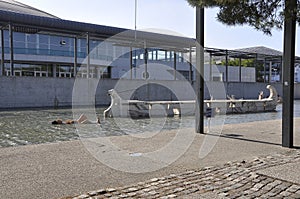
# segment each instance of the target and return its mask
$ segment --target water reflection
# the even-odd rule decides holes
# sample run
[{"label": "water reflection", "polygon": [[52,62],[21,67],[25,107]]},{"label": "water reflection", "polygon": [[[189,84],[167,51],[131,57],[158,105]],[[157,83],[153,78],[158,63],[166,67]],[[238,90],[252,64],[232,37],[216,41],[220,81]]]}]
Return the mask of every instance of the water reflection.
[{"label": "water reflection", "polygon": [[[0,112],[0,126],[1,130],[0,135],[0,146],[3,147],[35,144],[64,141],[78,139],[79,136],[74,125],[52,125],[51,121],[59,118],[64,120],[72,118],[72,109],[61,109],[59,110],[39,110],[5,111]],[[103,120],[101,125],[95,128],[95,125],[84,125],[84,132],[80,132],[80,136],[84,137],[105,136],[115,136],[127,134],[136,134],[146,131],[156,131],[162,129],[167,130],[181,128],[190,128],[195,126],[195,118],[191,116],[189,117],[182,117],[166,118],[162,125],[162,118],[143,119],[134,121],[134,127],[128,119],[121,120],[122,127],[115,122],[114,119],[110,118]],[[226,115],[225,124],[230,124],[268,120],[281,119],[282,106],[278,104],[277,112],[273,112],[254,114],[246,114]],[[300,101],[295,101],[295,117],[300,117]],[[97,115],[102,116],[103,110],[98,108],[97,111]]]}]

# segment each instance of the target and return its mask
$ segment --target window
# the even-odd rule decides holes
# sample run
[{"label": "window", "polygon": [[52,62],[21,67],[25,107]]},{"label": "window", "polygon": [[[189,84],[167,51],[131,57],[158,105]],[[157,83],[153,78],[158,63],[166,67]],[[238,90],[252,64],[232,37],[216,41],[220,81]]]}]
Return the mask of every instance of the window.
[{"label": "window", "polygon": [[58,77],[71,78],[73,75],[74,67],[71,65],[57,65],[56,68],[56,76]]},{"label": "window", "polygon": [[24,50],[25,46],[25,41],[26,37],[24,33],[14,32],[14,37],[13,35],[14,43],[14,48],[19,49],[20,49]]},{"label": "window", "polygon": [[35,50],[37,47],[37,34],[25,34],[25,38],[26,42],[25,40],[26,43],[25,43],[28,53],[32,54],[36,54],[35,51]]},{"label": "window", "polygon": [[160,50],[158,50],[157,55],[158,53],[157,57],[158,55],[158,60],[165,61],[166,61],[166,51]]},{"label": "window", "polygon": [[86,39],[80,38],[82,39],[78,39],[78,57],[83,58],[87,57],[86,56],[86,51],[87,51],[86,47],[87,43],[86,45]]},{"label": "window", "polygon": [[38,54],[44,54],[42,55],[48,54],[49,44],[49,35],[38,34],[40,35],[38,35],[39,47],[40,53]]},{"label": "window", "polygon": [[[45,77],[49,77],[53,76],[51,64],[14,64],[14,76],[26,76]],[[5,65],[5,72],[7,76],[10,76],[10,65],[11,64],[7,63]]]}]

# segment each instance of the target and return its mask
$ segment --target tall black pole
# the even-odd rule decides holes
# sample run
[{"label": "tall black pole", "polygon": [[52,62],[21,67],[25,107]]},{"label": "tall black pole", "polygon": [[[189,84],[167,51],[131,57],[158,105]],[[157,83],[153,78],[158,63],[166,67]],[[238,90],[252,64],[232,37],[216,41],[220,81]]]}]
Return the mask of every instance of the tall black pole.
[{"label": "tall black pole", "polygon": [[229,81],[228,74],[229,74],[228,71],[228,51],[226,48],[226,52],[225,63],[226,61],[225,68],[225,77],[226,75],[225,79],[226,83]]},{"label": "tall black pole", "polygon": [[5,30],[1,29],[1,75],[4,76],[5,76],[5,71],[4,62],[5,64],[4,60],[5,58],[4,54],[5,56],[4,39],[4,31]]},{"label": "tall black pole", "polygon": [[189,67],[190,65],[189,72],[189,80],[191,84],[193,83],[192,70],[192,66],[193,68],[192,63],[192,49],[190,46],[189,53]]},{"label": "tall black pole", "polygon": [[144,61],[145,69],[144,73],[145,75],[144,77],[147,81],[148,77],[148,49],[147,49],[145,44],[144,53]]},{"label": "tall black pole", "polygon": [[289,148],[293,147],[293,122],[294,102],[293,104],[294,98],[294,72],[295,50],[295,38],[296,26],[295,13],[291,13],[297,6],[297,0],[285,0],[285,9],[289,11],[289,15],[285,17],[284,32],[284,42],[283,75],[283,103],[282,110],[283,108],[282,115],[282,146],[285,147],[289,147]]},{"label": "tall black pole", "polygon": [[130,63],[130,79],[132,79],[132,75],[133,65],[133,60],[132,56],[133,58],[133,52],[132,51],[133,49],[131,45],[130,50],[130,61],[129,59]]},{"label": "tall black pole", "polygon": [[239,58],[239,82],[242,82],[242,73],[241,62],[241,58]]},{"label": "tall black pole", "polygon": [[199,133],[203,134],[204,132],[204,76],[203,78],[204,72],[204,8],[197,7],[196,10],[196,38],[197,42],[196,47],[196,87],[196,98],[197,96],[196,104],[197,102],[196,107],[197,107],[195,116],[196,124],[196,132]]},{"label": "tall black pole", "polygon": [[14,47],[13,43],[14,45],[13,40],[13,31],[12,24],[9,24],[9,39],[10,55],[10,76],[14,76],[14,50],[13,47],[14,49],[13,45]]},{"label": "tall black pole", "polygon": [[78,63],[77,58],[78,44],[78,38],[76,37],[74,37],[74,72],[73,70],[74,74],[74,77],[76,77],[77,73],[77,61]]},{"label": "tall black pole", "polygon": [[173,62],[174,60],[173,65],[174,69],[173,73],[174,79],[175,81],[177,77],[176,76],[177,68],[177,64],[176,59],[177,61],[177,55],[175,51],[174,50],[174,55]]},{"label": "tall black pole", "polygon": [[86,44],[87,60],[87,77],[89,80],[90,76],[90,34],[91,33],[87,32],[86,39]]}]

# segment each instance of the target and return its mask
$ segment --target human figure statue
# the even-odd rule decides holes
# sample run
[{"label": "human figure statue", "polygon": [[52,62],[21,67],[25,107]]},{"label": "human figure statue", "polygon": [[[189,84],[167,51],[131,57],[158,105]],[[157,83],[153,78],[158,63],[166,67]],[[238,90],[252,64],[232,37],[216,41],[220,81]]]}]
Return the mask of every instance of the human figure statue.
[{"label": "human figure statue", "polygon": [[93,124],[97,123],[95,124],[100,124],[100,119],[98,116],[97,121],[92,121],[88,119],[86,115],[82,114],[81,114],[79,118],[77,120],[73,120],[69,119],[65,121],[64,121],[60,119],[59,119],[52,121],[52,124]]}]

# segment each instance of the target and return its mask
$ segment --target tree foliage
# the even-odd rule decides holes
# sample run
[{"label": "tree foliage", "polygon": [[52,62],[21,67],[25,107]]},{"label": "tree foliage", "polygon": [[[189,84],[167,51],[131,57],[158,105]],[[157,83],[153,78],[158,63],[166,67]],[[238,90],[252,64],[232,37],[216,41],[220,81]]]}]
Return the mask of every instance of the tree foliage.
[{"label": "tree foliage", "polygon": [[[239,60],[240,59],[230,59],[227,61],[227,65],[230,66],[240,66],[240,65],[244,67],[252,67],[256,65],[255,62],[255,60],[253,59],[242,59],[241,62],[241,64]],[[216,65],[226,65],[226,61],[224,60],[221,61],[221,62]]]},{"label": "tree foliage", "polygon": [[282,29],[285,18],[293,16],[296,14],[296,19],[300,25],[300,0],[297,0],[297,7],[293,10],[285,10],[285,0],[187,0],[191,6],[207,7],[211,7],[209,8],[217,7],[220,9],[217,15],[217,19],[221,22],[228,25],[249,25],[255,28],[255,29],[263,31],[266,35],[271,35],[271,31],[273,28]]}]

